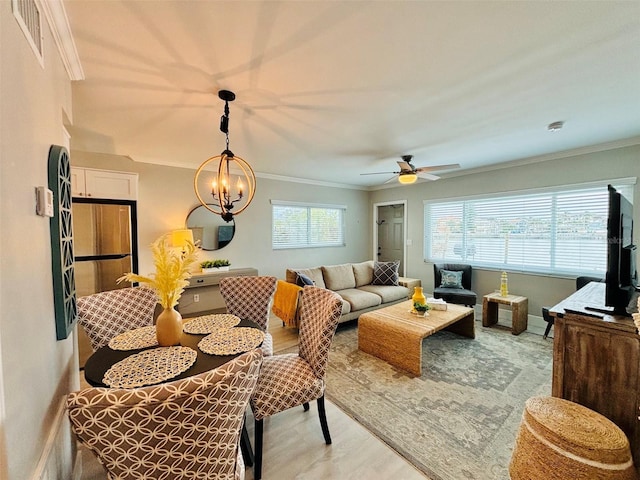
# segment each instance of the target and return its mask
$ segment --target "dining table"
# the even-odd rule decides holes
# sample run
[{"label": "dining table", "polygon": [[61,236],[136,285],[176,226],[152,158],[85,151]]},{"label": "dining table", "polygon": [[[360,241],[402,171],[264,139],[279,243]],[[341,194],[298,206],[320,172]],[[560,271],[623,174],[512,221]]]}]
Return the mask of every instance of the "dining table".
[{"label": "dining table", "polygon": [[[161,347],[157,344],[140,348],[123,349],[111,347],[115,345],[113,339],[109,344],[99,348],[87,359],[84,368],[84,375],[88,384],[95,387],[115,387],[105,379],[115,366],[121,365],[135,355],[145,353],[155,353],[151,350],[168,347]],[[164,380],[148,383],[148,385],[158,384],[186,378],[217,368],[232,360],[244,352],[240,351],[230,354],[212,354],[206,353],[198,346],[210,333],[189,333],[183,331],[180,342],[180,347],[187,347],[195,351],[196,357],[191,366],[182,372]],[[245,424],[243,423],[240,444],[246,466],[253,467],[253,452]],[[229,328],[251,328],[264,332],[258,324],[250,320],[244,319],[239,319],[237,325]],[[214,317],[215,315],[185,319],[185,324],[191,321],[195,321],[207,317]],[[247,351],[260,346],[261,343],[246,349]],[[134,330],[121,335],[135,334]],[[135,330],[142,332],[145,327]]]}]

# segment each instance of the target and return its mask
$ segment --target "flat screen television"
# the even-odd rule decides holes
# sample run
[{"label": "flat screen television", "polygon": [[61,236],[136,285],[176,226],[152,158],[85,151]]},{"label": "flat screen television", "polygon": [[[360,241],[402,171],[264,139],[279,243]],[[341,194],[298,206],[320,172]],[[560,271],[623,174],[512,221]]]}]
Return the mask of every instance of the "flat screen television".
[{"label": "flat screen television", "polygon": [[605,305],[612,309],[614,314],[629,316],[636,306],[629,303],[637,297],[636,288],[638,284],[638,277],[636,267],[636,246],[633,241],[633,204],[609,184],[609,198],[607,232],[607,263]]}]

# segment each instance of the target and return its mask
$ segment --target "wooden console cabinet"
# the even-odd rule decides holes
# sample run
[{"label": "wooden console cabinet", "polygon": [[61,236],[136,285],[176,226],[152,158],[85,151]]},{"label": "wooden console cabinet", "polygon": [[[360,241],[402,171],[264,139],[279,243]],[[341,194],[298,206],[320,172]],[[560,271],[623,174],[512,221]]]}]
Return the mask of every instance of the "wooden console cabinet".
[{"label": "wooden console cabinet", "polygon": [[638,418],[640,402],[640,337],[637,333],[632,318],[599,313],[585,308],[604,306],[605,283],[592,282],[552,308],[550,312],[554,319],[554,341],[552,395],[581,404],[607,417],[619,426],[628,437],[636,468],[640,467],[640,422]]},{"label": "wooden console cabinet", "polygon": [[221,313],[226,310],[225,303],[220,293],[219,284],[221,279],[225,277],[236,276],[258,276],[258,270],[254,268],[238,268],[223,272],[207,274],[195,274],[189,280],[189,286],[185,287],[185,291],[182,295],[178,306],[178,310],[184,318],[193,317],[200,315],[212,313]]}]

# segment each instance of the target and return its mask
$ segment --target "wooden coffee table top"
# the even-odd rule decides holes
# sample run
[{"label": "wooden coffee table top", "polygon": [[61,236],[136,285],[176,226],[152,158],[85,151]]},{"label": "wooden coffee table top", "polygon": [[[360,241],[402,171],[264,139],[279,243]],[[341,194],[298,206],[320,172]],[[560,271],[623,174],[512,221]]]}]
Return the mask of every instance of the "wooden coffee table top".
[{"label": "wooden coffee table top", "polygon": [[474,311],[472,308],[454,304],[447,304],[447,311],[430,309],[426,317],[414,315],[410,311],[412,307],[412,300],[392,305],[387,307],[362,314],[359,321],[360,323],[364,317],[365,322],[373,322],[388,323],[391,328],[395,327],[407,332],[413,336],[418,335],[423,338],[427,337],[467,316]]}]

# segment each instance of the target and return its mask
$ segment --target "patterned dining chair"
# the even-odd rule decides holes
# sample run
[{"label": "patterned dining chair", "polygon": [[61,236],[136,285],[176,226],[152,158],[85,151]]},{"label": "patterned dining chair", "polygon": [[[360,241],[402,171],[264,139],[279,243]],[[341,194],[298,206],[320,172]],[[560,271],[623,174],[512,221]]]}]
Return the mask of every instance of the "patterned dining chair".
[{"label": "patterned dining chair", "polygon": [[239,445],[245,410],[256,384],[263,353],[257,349],[241,355],[218,368],[187,378],[164,384],[131,389],[90,388],[70,393],[67,399],[67,408],[72,430],[80,442],[96,455],[111,480],[166,479],[243,479],[245,466]]},{"label": "patterned dining chair", "polygon": [[145,287],[130,287],[121,289],[102,292],[78,298],[77,302],[78,312],[78,322],[84,329],[90,341],[93,351],[107,344],[114,337],[126,331],[153,324],[155,308],[158,301],[157,295],[152,289]]},{"label": "patterned dining chair", "polygon": [[317,400],[320,423],[326,444],[332,444],[327,422],[324,403],[325,377],[329,351],[342,310],[342,299],[332,291],[318,287],[306,286],[302,291],[299,334],[299,354],[283,354],[264,358],[256,388],[250,402],[255,420],[255,441],[254,480],[260,480],[262,471],[263,431],[263,422],[264,418],[302,404],[305,411],[309,411],[309,401]]},{"label": "patterned dining chair", "polygon": [[271,305],[277,285],[277,278],[272,276],[237,276],[235,277],[225,277],[220,280],[220,292],[226,304],[227,312],[243,319],[251,320],[258,324],[265,332],[265,337],[261,347],[265,356],[273,356],[273,340],[271,334],[267,332]]}]

